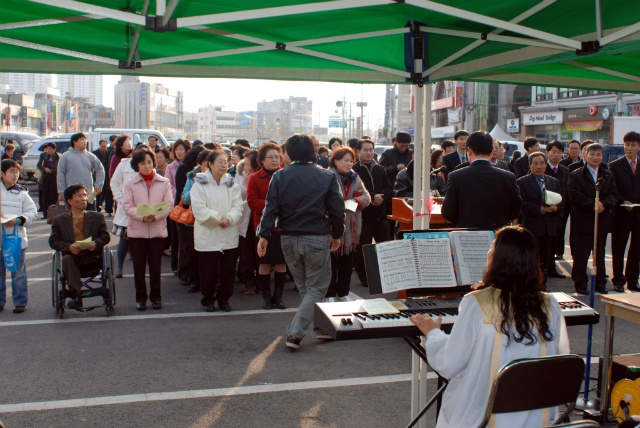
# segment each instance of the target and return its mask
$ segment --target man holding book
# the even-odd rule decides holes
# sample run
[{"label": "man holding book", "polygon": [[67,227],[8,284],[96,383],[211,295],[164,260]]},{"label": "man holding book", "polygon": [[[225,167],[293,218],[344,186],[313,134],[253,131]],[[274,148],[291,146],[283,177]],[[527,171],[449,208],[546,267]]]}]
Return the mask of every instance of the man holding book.
[{"label": "man holding book", "polygon": [[445,197],[442,208],[442,214],[446,220],[454,224],[459,228],[475,228],[483,230],[496,230],[508,224],[519,216],[522,205],[522,201],[515,177],[512,173],[493,167],[490,161],[493,150],[493,139],[489,133],[482,131],[478,131],[471,134],[467,140],[467,147],[470,166],[450,173],[447,180]]},{"label": "man holding book", "polygon": [[547,192],[562,193],[558,180],[545,174],[548,159],[546,155],[540,152],[535,152],[528,155],[530,173],[517,180],[517,184],[520,190],[522,198],[522,225],[534,235],[538,244],[539,257],[543,274],[543,281],[545,288],[552,261],[552,246],[553,240],[556,235],[558,219],[561,214],[558,204],[553,204],[548,201]]}]

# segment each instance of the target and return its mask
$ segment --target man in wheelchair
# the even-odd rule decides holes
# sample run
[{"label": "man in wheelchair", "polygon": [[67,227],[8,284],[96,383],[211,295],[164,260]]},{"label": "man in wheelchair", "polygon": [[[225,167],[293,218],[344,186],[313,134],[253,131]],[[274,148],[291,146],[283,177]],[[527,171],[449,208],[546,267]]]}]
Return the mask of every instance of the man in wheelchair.
[{"label": "man in wheelchair", "polygon": [[[81,288],[82,286],[81,273],[100,267],[102,262],[102,248],[109,243],[110,239],[105,220],[102,214],[92,211],[85,211],[88,203],[88,197],[86,187],[81,184],[72,184],[65,189],[64,198],[67,204],[71,207],[71,211],[58,215],[53,218],[51,235],[48,242],[51,248],[62,253],[62,269],[68,281],[71,299],[66,306],[70,309],[82,308]],[[80,248],[85,246],[78,242],[85,241],[90,237],[92,242],[84,249]]]}]

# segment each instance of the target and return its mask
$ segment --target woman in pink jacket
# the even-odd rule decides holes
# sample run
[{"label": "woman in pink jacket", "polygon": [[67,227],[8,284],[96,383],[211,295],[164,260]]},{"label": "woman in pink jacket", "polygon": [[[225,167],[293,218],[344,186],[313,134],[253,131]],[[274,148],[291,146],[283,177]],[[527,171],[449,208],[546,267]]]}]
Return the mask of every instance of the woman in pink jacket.
[{"label": "woman in pink jacket", "polygon": [[[130,251],[133,259],[134,277],[137,307],[139,311],[145,311],[147,298],[151,301],[153,309],[161,309],[161,261],[164,247],[163,242],[168,234],[165,220],[173,206],[173,199],[169,180],[155,173],[156,161],[155,153],[151,149],[142,148],[134,152],[130,166],[138,173],[125,184],[123,200],[123,207],[126,214],[129,218],[127,232]],[[168,202],[168,211],[162,214],[142,216],[137,215],[138,204],[157,204],[162,202]],[[150,292],[148,295],[145,277],[147,261],[149,266]]]}]

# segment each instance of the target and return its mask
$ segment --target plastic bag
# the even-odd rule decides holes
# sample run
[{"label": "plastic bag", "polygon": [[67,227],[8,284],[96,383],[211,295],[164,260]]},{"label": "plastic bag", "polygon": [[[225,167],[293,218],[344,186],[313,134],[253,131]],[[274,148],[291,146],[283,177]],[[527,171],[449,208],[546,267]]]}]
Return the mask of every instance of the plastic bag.
[{"label": "plastic bag", "polygon": [[22,248],[21,249],[22,239],[18,234],[18,224],[14,228],[13,233],[9,234],[6,233],[4,226],[2,226],[2,250],[4,257],[5,268],[14,273],[18,271],[18,266],[20,259]]}]

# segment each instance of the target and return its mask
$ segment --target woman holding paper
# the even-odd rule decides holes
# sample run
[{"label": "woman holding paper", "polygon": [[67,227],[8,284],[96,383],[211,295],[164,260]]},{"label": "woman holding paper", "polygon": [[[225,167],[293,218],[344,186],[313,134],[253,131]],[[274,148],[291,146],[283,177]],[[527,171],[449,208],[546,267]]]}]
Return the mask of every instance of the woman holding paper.
[{"label": "woman holding paper", "polygon": [[[516,359],[569,353],[569,343],[564,320],[557,300],[551,295],[542,292],[542,274],[540,270],[536,239],[531,232],[520,226],[507,226],[498,231],[487,255],[488,266],[483,281],[474,287],[475,291],[465,296],[460,304],[458,317],[450,336],[440,330],[442,316],[435,320],[423,315],[412,316],[411,320],[426,337],[425,347],[429,363],[438,373],[449,380],[438,419],[437,428],[478,426],[483,418],[489,398],[490,387],[499,368]],[[502,414],[496,415],[495,428],[517,427],[525,428],[551,425],[556,416],[556,409],[550,409],[547,420],[543,420],[543,410]]]},{"label": "woman holding paper", "polygon": [[[137,308],[140,312],[145,310],[147,298],[151,301],[153,309],[161,309],[161,261],[164,247],[163,242],[168,235],[165,220],[173,206],[173,197],[169,180],[155,173],[156,161],[155,153],[146,146],[135,151],[131,159],[131,166],[137,174],[125,183],[122,207],[128,217],[127,234],[133,261]],[[167,209],[155,215],[151,214],[142,216],[138,214],[138,204],[159,204],[163,202],[167,202]],[[150,294],[147,290],[145,277],[147,262],[149,267],[150,287]]]},{"label": "woman holding paper", "polygon": [[194,184],[190,191],[191,207],[195,218],[194,233],[195,249],[199,252],[200,274],[200,286],[203,297],[201,303],[205,311],[214,312],[214,304],[217,299],[220,309],[230,313],[232,309],[228,302],[233,293],[233,283],[238,253],[239,235],[237,225],[241,217],[244,205],[240,188],[226,172],[228,168],[228,161],[225,152],[221,150],[215,150],[208,157],[208,171],[196,175]]},{"label": "woman holding paper", "polygon": [[[286,274],[286,265],[280,242],[280,235],[276,227],[272,233],[270,242],[265,255],[259,257],[258,279],[263,297],[263,309],[270,309],[274,306],[279,309],[286,309],[282,299],[282,295],[284,287]],[[246,193],[246,200],[253,214],[253,225],[257,229],[265,206],[267,193],[272,175],[279,169],[282,161],[282,149],[275,142],[269,142],[261,145],[258,150],[257,163],[262,167],[249,177]],[[274,284],[274,291],[271,295],[271,265],[275,265]]]},{"label": "woman holding paper", "polygon": [[370,204],[371,198],[358,174],[354,172],[352,168],[356,158],[354,151],[349,147],[338,147],[334,151],[329,161],[329,169],[337,176],[342,192],[345,203],[345,231],[341,239],[339,250],[331,254],[331,262],[332,274],[330,283],[324,300],[330,302],[337,301],[350,301],[349,295],[351,278],[354,261],[355,250],[360,238],[362,223],[362,210]]}]

